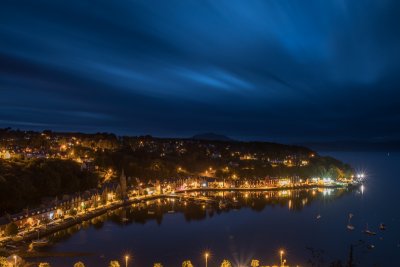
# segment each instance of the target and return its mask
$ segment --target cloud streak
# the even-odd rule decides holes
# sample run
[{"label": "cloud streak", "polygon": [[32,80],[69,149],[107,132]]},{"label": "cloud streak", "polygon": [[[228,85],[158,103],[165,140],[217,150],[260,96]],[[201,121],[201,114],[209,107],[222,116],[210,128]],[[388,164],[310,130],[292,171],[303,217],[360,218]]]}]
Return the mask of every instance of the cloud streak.
[{"label": "cloud streak", "polygon": [[[400,137],[400,111],[398,88],[400,84],[398,76],[400,55],[399,2],[390,0],[320,1],[315,0],[303,3],[286,0],[272,1],[156,1],[98,1],[94,3],[82,1],[5,1],[0,12],[0,103],[3,107],[0,116],[0,126],[50,127],[63,130],[112,131],[123,134],[145,134],[183,136],[205,131],[214,131],[242,138],[270,139],[286,141],[344,138],[357,138]],[[21,113],[21,106],[33,111]]]}]

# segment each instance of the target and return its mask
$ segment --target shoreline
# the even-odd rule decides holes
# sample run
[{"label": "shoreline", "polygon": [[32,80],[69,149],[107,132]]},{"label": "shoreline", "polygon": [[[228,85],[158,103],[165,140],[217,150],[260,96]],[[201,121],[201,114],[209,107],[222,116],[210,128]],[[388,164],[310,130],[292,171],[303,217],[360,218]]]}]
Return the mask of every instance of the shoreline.
[{"label": "shoreline", "polygon": [[[176,198],[185,197],[184,194],[194,192],[203,192],[234,191],[238,192],[253,191],[281,191],[288,190],[321,189],[349,188],[353,188],[358,186],[361,184],[348,184],[344,185],[308,185],[284,187],[273,187],[251,188],[196,188],[176,191],[170,194],[165,194],[146,196],[115,202],[108,205],[92,211],[89,211],[85,214],[71,220],[62,222],[58,225],[38,231],[41,237],[45,237],[60,231],[102,215],[113,210],[143,201],[166,198]],[[29,251],[30,241],[37,239],[37,231],[24,236],[20,241],[11,241],[7,242],[1,252],[10,255],[17,254],[27,258],[59,257],[70,257],[77,253],[70,252],[60,253],[56,253],[53,255],[49,252],[44,253],[39,251]],[[10,245],[15,246],[15,249],[6,248],[6,245]],[[79,253],[87,254],[88,253],[80,252]]]},{"label": "shoreline", "polygon": [[187,192],[211,191],[265,191],[271,191],[290,190],[303,189],[324,188],[329,189],[329,188],[333,189],[340,188],[353,188],[358,186],[362,184],[347,184],[345,185],[306,185],[296,186],[274,187],[264,187],[250,188],[252,187],[246,188],[206,188],[208,187],[202,188],[197,188],[181,190],[175,191],[175,193],[179,193],[179,194]]}]

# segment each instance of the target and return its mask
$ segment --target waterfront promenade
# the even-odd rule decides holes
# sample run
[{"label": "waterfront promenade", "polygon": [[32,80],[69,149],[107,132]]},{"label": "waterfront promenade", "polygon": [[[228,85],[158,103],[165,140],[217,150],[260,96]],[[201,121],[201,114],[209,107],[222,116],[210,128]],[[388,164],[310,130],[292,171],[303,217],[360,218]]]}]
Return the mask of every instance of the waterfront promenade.
[{"label": "waterfront promenade", "polygon": [[33,230],[23,235],[19,234],[18,237],[18,241],[8,237],[2,242],[3,248],[0,249],[8,255],[17,254],[23,254],[28,248],[31,241],[37,239],[39,235],[42,238],[85,221],[95,218],[113,210],[136,203],[163,198],[183,198],[188,200],[213,202],[212,198],[208,198],[201,196],[191,196],[185,193],[190,193],[202,191],[266,191],[289,190],[302,189],[325,188],[340,188],[356,186],[358,184],[347,183],[349,184],[319,185],[303,185],[279,187],[242,187],[220,188],[210,188],[204,187],[181,189],[162,194],[158,194],[135,196],[128,198],[124,201],[120,200],[116,200],[96,208],[90,208],[77,214],[74,216],[66,216],[56,224],[47,224]]}]

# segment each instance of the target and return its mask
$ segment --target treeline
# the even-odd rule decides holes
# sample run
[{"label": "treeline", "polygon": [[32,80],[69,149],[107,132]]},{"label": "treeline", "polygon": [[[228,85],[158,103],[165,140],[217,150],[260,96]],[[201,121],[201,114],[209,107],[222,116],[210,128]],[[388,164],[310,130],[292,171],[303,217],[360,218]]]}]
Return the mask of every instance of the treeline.
[{"label": "treeline", "polygon": [[104,168],[110,168],[118,171],[124,169],[126,175],[132,177],[137,177],[145,181],[150,180],[167,180],[173,178],[187,178],[188,175],[199,175],[210,169],[215,172],[214,176],[220,178],[257,179],[268,177],[292,177],[297,176],[301,178],[320,177],[328,177],[333,179],[349,177],[355,172],[351,166],[331,157],[325,157],[317,156],[310,158],[308,166],[295,166],[289,167],[282,164],[274,167],[268,162],[260,160],[242,161],[236,165],[231,162],[232,158],[228,157],[224,157],[213,159],[207,156],[200,151],[191,151],[184,154],[174,153],[161,157],[159,153],[152,153],[145,150],[141,150],[121,149],[123,150],[99,152],[95,155],[95,164]]},{"label": "treeline", "polygon": [[108,133],[97,133],[93,134],[77,133],[56,133],[49,130],[46,130],[42,132],[14,130],[10,128],[0,129],[0,146],[6,147],[11,144],[15,146],[45,149],[50,149],[54,143],[55,138],[58,144],[65,144],[73,137],[79,140],[81,147],[92,149],[96,148],[103,149],[116,149],[120,144],[116,135]]},{"label": "treeline", "polygon": [[54,132],[47,130],[41,132],[14,130],[10,128],[0,129],[0,146],[6,147],[10,145],[21,147],[48,149],[56,143],[59,145],[67,143],[73,138],[79,142],[79,145],[75,145],[75,149],[106,150],[128,149],[137,150],[141,149],[146,151],[159,152],[169,150],[168,152],[173,152],[176,145],[185,149],[186,153],[190,155],[198,153],[205,154],[215,152],[220,153],[222,157],[232,157],[231,152],[252,153],[260,154],[270,157],[284,157],[291,154],[304,155],[308,155],[314,152],[306,147],[267,142],[259,142],[223,141],[201,140],[187,138],[159,138],[148,135],[144,136],[117,136],[111,133],[97,133],[89,134],[85,133],[61,132]]},{"label": "treeline", "polygon": [[10,213],[19,211],[25,208],[33,208],[39,205],[43,197],[60,197],[64,194],[70,194],[96,187],[98,183],[98,178],[96,174],[81,170],[80,165],[75,162],[67,160],[51,159],[34,159],[30,160],[13,160],[15,161],[0,160],[0,216],[6,212]]},{"label": "treeline", "polygon": [[[295,168],[290,169],[283,166],[273,169],[268,159],[284,159],[290,157],[297,161],[308,159],[311,154],[316,154],[311,150],[304,147],[265,142],[212,141],[188,139],[160,138],[155,138],[151,136],[126,136],[118,137],[114,134],[102,133],[91,134],[77,133],[57,133],[49,131],[37,132],[29,131],[25,132],[7,128],[0,130],[0,145],[23,148],[27,147],[39,149],[44,153],[49,153],[52,157],[57,156],[85,159],[93,159],[95,164],[101,170],[113,169],[118,171],[124,168],[128,175],[146,179],[166,179],[183,175],[192,174],[197,175],[212,167],[215,171],[219,170],[218,177],[228,177],[234,175],[247,178],[259,178],[265,176],[271,176],[290,175],[300,171]],[[244,161],[239,158],[247,155],[254,156],[258,160]],[[60,146],[69,143],[74,143],[69,147],[60,152]]]}]

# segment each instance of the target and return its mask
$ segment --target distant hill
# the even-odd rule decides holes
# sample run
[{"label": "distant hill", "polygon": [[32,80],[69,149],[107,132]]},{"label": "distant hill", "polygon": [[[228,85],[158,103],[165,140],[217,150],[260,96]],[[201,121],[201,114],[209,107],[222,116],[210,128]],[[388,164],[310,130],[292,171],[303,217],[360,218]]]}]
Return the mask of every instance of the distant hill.
[{"label": "distant hill", "polygon": [[218,134],[212,133],[201,133],[203,134],[198,134],[193,136],[192,139],[197,140],[215,141],[236,141],[226,136]]},{"label": "distant hill", "polygon": [[400,151],[400,141],[360,141],[347,140],[343,141],[319,142],[312,142],[296,144],[299,145],[305,146],[318,151],[382,151],[387,152],[396,151]]}]

